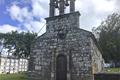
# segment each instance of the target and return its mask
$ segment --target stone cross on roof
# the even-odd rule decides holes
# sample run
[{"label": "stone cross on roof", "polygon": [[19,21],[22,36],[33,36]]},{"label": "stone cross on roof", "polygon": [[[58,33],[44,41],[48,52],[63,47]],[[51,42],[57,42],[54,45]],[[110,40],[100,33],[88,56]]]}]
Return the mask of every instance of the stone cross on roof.
[{"label": "stone cross on roof", "polygon": [[49,13],[50,17],[56,16],[55,15],[55,9],[57,8],[59,11],[59,15],[63,15],[65,12],[65,8],[68,6],[70,6],[70,13],[74,12],[75,10],[75,0],[50,0],[50,12]]}]

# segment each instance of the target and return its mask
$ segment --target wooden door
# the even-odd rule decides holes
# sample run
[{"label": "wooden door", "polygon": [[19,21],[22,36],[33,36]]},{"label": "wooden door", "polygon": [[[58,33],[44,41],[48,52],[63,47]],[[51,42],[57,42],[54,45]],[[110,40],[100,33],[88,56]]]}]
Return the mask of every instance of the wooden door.
[{"label": "wooden door", "polygon": [[67,59],[65,55],[59,55],[56,60],[56,80],[67,80]]}]

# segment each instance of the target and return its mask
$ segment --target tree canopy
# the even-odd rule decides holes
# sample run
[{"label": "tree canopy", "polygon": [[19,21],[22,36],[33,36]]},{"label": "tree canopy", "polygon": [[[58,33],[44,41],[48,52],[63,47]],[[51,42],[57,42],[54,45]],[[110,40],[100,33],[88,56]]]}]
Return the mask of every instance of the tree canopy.
[{"label": "tree canopy", "polygon": [[98,43],[99,43],[101,48],[103,52],[103,56],[106,62],[110,62],[111,61],[115,63],[119,63],[118,62],[120,63],[120,15],[116,13],[112,13],[114,14],[108,16],[106,20],[102,22],[100,26],[99,26],[95,29],[94,30],[95,34],[96,34],[98,39]]},{"label": "tree canopy", "polygon": [[13,53],[11,54],[19,58],[22,57],[29,57],[30,56],[31,46],[34,40],[37,35],[36,33],[24,32],[18,33],[20,32],[14,31],[7,33],[0,33],[0,39],[3,40],[4,40],[3,43],[4,48],[8,49],[8,53]]}]

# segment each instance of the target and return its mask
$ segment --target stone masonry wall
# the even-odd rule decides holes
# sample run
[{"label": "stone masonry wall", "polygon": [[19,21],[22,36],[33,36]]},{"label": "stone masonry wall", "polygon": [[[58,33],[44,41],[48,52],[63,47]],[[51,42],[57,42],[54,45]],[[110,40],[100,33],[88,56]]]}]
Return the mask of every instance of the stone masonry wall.
[{"label": "stone masonry wall", "polygon": [[91,50],[92,58],[92,62],[93,74],[101,72],[103,70],[104,60],[103,58],[100,50],[96,45],[92,38],[91,39]]},{"label": "stone masonry wall", "polygon": [[65,55],[67,58],[67,80],[93,80],[92,67],[91,47],[91,40],[90,33],[87,31],[83,30],[79,28],[79,16],[80,16],[79,12],[74,12],[76,13],[72,13],[54,17],[46,18],[47,22],[47,31],[42,36],[38,37],[33,46],[33,49],[31,53],[31,57],[33,66],[31,72],[30,70],[28,75],[29,80],[56,80],[56,59],[58,55]]}]

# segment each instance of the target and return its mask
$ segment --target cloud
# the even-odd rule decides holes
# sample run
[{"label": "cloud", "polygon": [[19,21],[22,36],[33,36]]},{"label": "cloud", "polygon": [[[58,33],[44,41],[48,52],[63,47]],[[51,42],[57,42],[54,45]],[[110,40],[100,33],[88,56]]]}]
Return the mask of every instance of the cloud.
[{"label": "cloud", "polygon": [[120,13],[120,0],[115,0],[116,12]]},{"label": "cloud", "polygon": [[[120,1],[118,0],[76,0],[76,11],[79,11],[81,13],[80,22],[80,27],[87,30],[91,31],[92,27],[98,27],[96,26],[100,25],[101,21],[103,21],[106,17],[114,12],[120,11],[119,6],[120,8],[119,4],[120,6]],[[16,4],[14,4],[8,8],[8,11],[10,15],[13,20],[16,20],[20,22],[24,25],[24,27],[31,31],[38,32],[39,29],[42,28],[43,24],[45,24],[44,18],[47,17],[48,17],[49,13],[49,1],[51,0],[31,0],[31,4],[32,10],[28,10],[27,6],[25,6],[21,8]],[[39,19],[40,20],[35,20],[34,17]],[[66,12],[68,12],[69,8],[67,8]],[[41,20],[42,18],[42,22]]]},{"label": "cloud", "polygon": [[97,12],[102,12],[100,11],[105,12],[112,12],[115,8],[115,1],[110,0],[112,1],[108,0],[110,1],[106,0],[93,0],[93,2],[96,7],[95,8]]},{"label": "cloud", "polygon": [[[31,4],[32,10],[28,10],[27,5],[26,7],[22,7],[22,8],[18,6],[18,5],[13,2],[12,6],[10,6],[7,10],[10,16],[13,20],[16,20],[20,22],[22,26],[26,27],[24,28],[30,31],[38,32],[43,26],[46,22],[45,22],[44,18],[47,17],[48,17],[49,12],[48,8],[49,10],[49,0],[31,0],[32,3]],[[41,35],[44,31],[45,33],[45,26],[42,31],[43,32],[40,32]],[[37,20],[33,19],[35,18],[39,19]]]},{"label": "cloud", "polygon": [[92,29],[92,27],[96,27],[100,25],[101,21],[103,21],[106,17],[114,12],[115,12],[116,6],[115,5],[115,1],[113,0],[76,0],[76,10],[80,12],[81,13],[80,22],[80,27],[87,30],[91,31]]},{"label": "cloud", "polygon": [[[40,35],[42,34],[45,33],[46,30],[46,25],[45,25],[45,22],[43,21],[40,22],[40,21],[31,21],[31,22],[22,24],[28,29],[28,31],[35,32],[38,33],[38,35]],[[42,30],[41,29],[42,29]],[[41,31],[40,30],[41,30]],[[39,32],[40,31],[40,32]]]},{"label": "cloud", "polygon": [[32,13],[33,11],[33,16],[38,17],[42,17],[47,16],[45,14],[45,10],[42,8],[40,4],[36,2],[36,4],[35,2],[32,6],[33,8]]},{"label": "cloud", "polygon": [[43,17],[43,18],[47,17],[49,13],[48,14],[49,9],[48,11],[49,7],[49,0],[32,0],[32,10],[33,16],[38,17]]},{"label": "cloud", "polygon": [[17,20],[21,22],[22,22],[26,20],[32,20],[33,17],[37,17],[42,18],[48,17],[49,12],[48,14],[49,10],[49,0],[32,0],[31,7],[32,5],[32,10],[30,11],[29,12],[27,7],[20,8],[17,4],[14,4],[14,1],[12,6],[9,6],[11,7],[7,9],[12,19]]},{"label": "cloud", "polygon": [[[41,3],[34,1],[34,3],[32,3],[32,10],[30,11],[29,12],[27,7],[25,7],[21,8],[15,4],[14,4],[9,8],[7,9],[9,10],[7,10],[12,19],[15,20],[19,21],[21,24],[21,26],[24,26],[26,30],[27,29],[29,31],[33,32],[37,32],[42,28],[43,24],[45,24],[46,23],[43,17],[47,16],[47,14],[46,15],[44,14],[48,12],[45,12],[45,9],[42,8],[40,4],[41,4]],[[45,32],[45,28],[44,26],[44,31],[43,31],[39,33],[39,35],[43,33],[44,32]],[[40,19],[41,20],[35,20],[34,17],[36,17]]]},{"label": "cloud", "polygon": [[30,20],[32,20],[32,14],[29,12],[27,7],[21,8],[15,4],[14,4],[9,8],[6,10],[10,13],[9,14],[13,20],[18,20],[16,21],[22,22]]},{"label": "cloud", "polygon": [[[8,10],[12,19],[18,19],[19,21],[20,13],[20,8],[18,6],[14,5],[12,5]],[[20,19],[20,21],[21,21],[21,20]]]},{"label": "cloud", "polygon": [[20,31],[20,29],[14,26],[8,25],[10,24],[6,24],[4,25],[0,25],[0,32],[2,33],[6,33],[12,31],[16,31],[16,30]]}]

